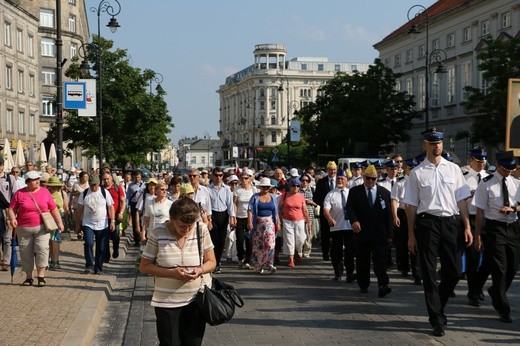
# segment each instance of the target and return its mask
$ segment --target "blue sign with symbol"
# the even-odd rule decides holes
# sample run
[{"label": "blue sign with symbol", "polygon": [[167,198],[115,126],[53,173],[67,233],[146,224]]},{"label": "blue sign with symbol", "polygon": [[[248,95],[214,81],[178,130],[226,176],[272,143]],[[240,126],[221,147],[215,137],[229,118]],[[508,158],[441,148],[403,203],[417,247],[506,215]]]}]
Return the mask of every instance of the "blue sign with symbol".
[{"label": "blue sign with symbol", "polygon": [[86,82],[64,82],[64,109],[85,109],[87,105],[86,100]]}]

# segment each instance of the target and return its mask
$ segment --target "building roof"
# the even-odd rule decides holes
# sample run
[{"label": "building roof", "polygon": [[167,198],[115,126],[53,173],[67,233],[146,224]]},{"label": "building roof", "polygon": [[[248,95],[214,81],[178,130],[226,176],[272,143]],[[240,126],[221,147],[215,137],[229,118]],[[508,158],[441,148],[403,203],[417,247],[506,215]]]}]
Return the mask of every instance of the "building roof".
[{"label": "building roof", "polygon": [[[435,18],[451,11],[459,7],[467,5],[472,2],[476,2],[476,0],[438,0],[438,1],[426,9],[425,11],[421,12],[421,9],[418,7],[410,12],[411,21],[408,21],[373,46],[376,47],[386,41],[391,39],[402,35],[408,33],[412,22],[420,28],[422,28],[428,17],[429,23],[435,20]],[[419,14],[416,16],[414,15]]]},{"label": "building roof", "polygon": [[202,151],[206,150],[213,148],[213,146],[220,144],[220,140],[216,139],[199,139],[191,144],[190,149],[191,150],[202,150]]}]

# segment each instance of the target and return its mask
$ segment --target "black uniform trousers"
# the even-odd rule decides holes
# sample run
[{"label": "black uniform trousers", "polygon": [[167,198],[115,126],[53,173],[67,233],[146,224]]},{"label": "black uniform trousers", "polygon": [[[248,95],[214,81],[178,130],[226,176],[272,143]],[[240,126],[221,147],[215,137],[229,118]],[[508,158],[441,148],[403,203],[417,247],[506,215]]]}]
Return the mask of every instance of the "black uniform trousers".
[{"label": "black uniform trousers", "polygon": [[[423,281],[423,285],[427,309],[429,316],[429,321],[432,326],[439,324],[443,324],[446,319],[444,309],[449,297],[460,279],[462,266],[463,226],[460,216],[442,217],[435,216],[425,213],[417,214],[416,223],[415,236],[418,249],[418,255]],[[437,258],[438,254],[440,258],[441,268],[441,281],[437,284]]]},{"label": "black uniform trousers", "polygon": [[353,275],[354,271],[354,255],[353,234],[353,230],[340,230],[330,232],[331,242],[330,254],[332,267],[333,266],[335,275],[340,276],[343,274],[343,268],[345,265],[347,277]]},{"label": "black uniform trousers", "polygon": [[212,224],[212,229],[210,232],[211,239],[214,246],[217,267],[220,266],[220,263],[224,248],[227,234],[227,229],[229,222],[229,215],[227,211],[223,211],[221,212],[212,210],[212,216],[211,214]]},{"label": "black uniform trousers", "polygon": [[[471,299],[478,299],[478,297],[482,291],[482,287],[479,283],[479,265],[481,253],[477,251],[473,245],[465,248],[466,268],[465,272],[467,277],[468,291],[467,296]],[[470,223],[473,236],[475,239],[475,215],[470,215]],[[487,274],[486,277],[487,280]]]},{"label": "black uniform trousers", "polygon": [[368,288],[370,284],[370,276],[371,258],[372,260],[374,273],[377,278],[378,286],[388,286],[389,280],[386,270],[386,259],[387,241],[356,241],[354,245],[356,253],[356,264],[357,280],[358,286],[362,289]]},{"label": "black uniform trousers", "polygon": [[[482,252],[482,260],[478,269],[477,277],[476,278],[475,291],[482,292],[484,286],[491,272],[490,257],[489,252],[485,248]],[[487,237],[485,231],[485,225],[481,235],[481,243],[486,247],[487,241]]]},{"label": "black uniform trousers", "polygon": [[321,246],[323,259],[325,260],[329,258],[330,252],[331,241],[330,236],[330,227],[326,218],[325,217],[323,212],[321,212],[320,215],[319,219],[320,225],[320,232]]},{"label": "black uniform trousers", "polygon": [[[237,218],[235,233],[236,237],[236,242],[237,256],[240,261],[245,260],[245,263],[250,263],[252,252],[251,236],[246,237],[245,235],[247,231],[247,218]],[[245,252],[244,249],[244,244],[245,246]]]},{"label": "black uniform trousers", "polygon": [[420,271],[418,267],[417,254],[410,254],[408,250],[408,228],[406,212],[403,208],[398,208],[397,212],[400,223],[400,227],[395,227],[394,225],[394,230],[396,242],[396,256],[399,260],[399,271],[407,273],[411,271],[414,277],[420,277],[419,273]]},{"label": "black uniform trousers", "polygon": [[495,310],[500,314],[510,314],[510,305],[506,293],[512,282],[518,269],[520,257],[520,224],[517,222],[507,223],[486,219],[486,241],[485,248],[489,256],[493,286],[489,290]]}]

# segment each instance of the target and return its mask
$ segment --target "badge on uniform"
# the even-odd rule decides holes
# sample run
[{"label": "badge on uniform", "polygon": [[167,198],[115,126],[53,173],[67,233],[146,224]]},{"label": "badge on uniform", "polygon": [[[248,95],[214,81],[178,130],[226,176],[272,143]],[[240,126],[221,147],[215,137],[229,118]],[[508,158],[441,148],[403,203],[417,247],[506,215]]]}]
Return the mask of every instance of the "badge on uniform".
[{"label": "badge on uniform", "polygon": [[386,204],[384,200],[382,198],[381,201],[381,207],[382,209],[386,209]]}]

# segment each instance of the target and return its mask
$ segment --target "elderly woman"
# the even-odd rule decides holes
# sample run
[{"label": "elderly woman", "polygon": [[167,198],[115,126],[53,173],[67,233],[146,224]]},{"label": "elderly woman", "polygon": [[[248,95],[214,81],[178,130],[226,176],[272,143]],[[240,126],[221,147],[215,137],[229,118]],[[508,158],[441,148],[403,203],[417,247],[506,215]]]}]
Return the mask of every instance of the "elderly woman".
[{"label": "elderly woman", "polygon": [[155,228],[159,223],[163,223],[169,219],[169,211],[171,206],[173,202],[167,198],[167,186],[165,182],[159,181],[155,188],[155,192],[156,196],[154,200],[146,206],[143,216],[143,222],[141,234],[141,244],[146,244],[147,234]]},{"label": "elderly woman", "polygon": [[311,186],[312,178],[310,174],[304,174],[301,178],[301,187],[300,192],[305,196],[305,201],[311,224],[310,233],[309,230],[306,234],[306,238],[303,247],[303,257],[307,258],[310,257],[312,246],[312,239],[317,237],[319,225],[319,221],[314,212],[314,209],[319,205],[313,201],[314,190]]},{"label": "elderly woman", "polygon": [[37,273],[37,282],[40,287],[45,286],[45,270],[48,264],[49,254],[49,246],[50,234],[46,230],[40,215],[43,212],[50,212],[57,224],[59,231],[63,231],[64,227],[60,213],[50,193],[47,189],[40,187],[40,175],[35,171],[31,171],[26,174],[26,188],[17,191],[11,201],[8,211],[8,217],[13,227],[16,227],[19,243],[22,265],[22,269],[26,274],[26,279],[22,284],[28,286],[33,285],[33,270],[36,265]]},{"label": "elderly woman", "polygon": [[236,239],[236,247],[239,264],[239,268],[250,269],[251,251],[251,240],[249,236],[246,237],[248,231],[247,227],[248,219],[248,207],[251,197],[259,191],[252,185],[253,175],[251,170],[245,169],[240,176],[241,181],[234,194],[234,200],[237,220],[235,233]]},{"label": "elderly woman", "polygon": [[[57,176],[51,176],[45,186],[49,191],[60,213],[62,220],[67,220],[68,216],[68,200],[66,191],[63,188],[64,185]],[[51,234],[50,243],[50,257],[49,270],[58,270],[62,268],[59,263],[60,245],[62,241],[61,234],[59,230],[54,230],[49,234]]]},{"label": "elderly woman", "polygon": [[260,192],[253,195],[250,200],[248,207],[248,229],[252,231],[251,241],[252,247],[252,261],[255,270],[262,274],[273,274],[277,269],[274,265],[274,256],[276,231],[280,229],[280,224],[278,218],[278,208],[277,197],[269,192],[272,186],[269,178],[262,178],[258,185]]},{"label": "elderly woman", "polygon": [[311,225],[304,195],[299,193],[301,183],[299,178],[292,178],[288,183],[289,189],[279,201],[279,209],[283,227],[283,239],[284,251],[289,257],[288,267],[294,267],[295,263],[300,263],[303,246],[306,238],[306,234],[305,227],[310,234]]},{"label": "elderly woman", "polygon": [[[151,304],[155,308],[157,333],[160,345],[201,345],[205,330],[206,323],[201,316],[195,298],[202,284],[211,285],[211,278],[210,274],[216,266],[216,260],[210,235],[206,225],[202,222],[197,222],[200,212],[197,203],[186,197],[182,197],[173,203],[169,211],[170,220],[164,223],[158,224],[154,231],[149,233],[147,244],[141,258],[140,270],[144,273],[155,276],[155,287]],[[197,243],[200,238],[200,251]]]}]

